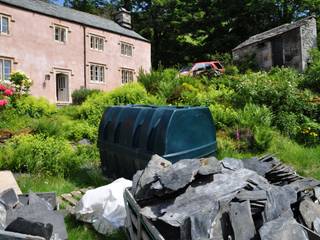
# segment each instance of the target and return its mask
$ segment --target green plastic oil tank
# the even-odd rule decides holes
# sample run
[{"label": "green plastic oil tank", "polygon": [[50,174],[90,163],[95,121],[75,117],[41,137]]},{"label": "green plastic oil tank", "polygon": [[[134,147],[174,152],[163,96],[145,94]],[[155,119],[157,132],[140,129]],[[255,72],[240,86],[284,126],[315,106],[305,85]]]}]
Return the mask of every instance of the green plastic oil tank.
[{"label": "green plastic oil tank", "polygon": [[104,113],[99,126],[98,146],[100,154],[103,173],[110,178],[116,178],[123,177],[131,179],[137,170],[144,169],[153,154],[157,154],[174,163],[179,160],[189,158],[197,158],[215,155],[217,148],[215,126],[209,109],[205,107],[164,107],[137,105],[128,105],[126,106],[116,106],[107,108]]}]

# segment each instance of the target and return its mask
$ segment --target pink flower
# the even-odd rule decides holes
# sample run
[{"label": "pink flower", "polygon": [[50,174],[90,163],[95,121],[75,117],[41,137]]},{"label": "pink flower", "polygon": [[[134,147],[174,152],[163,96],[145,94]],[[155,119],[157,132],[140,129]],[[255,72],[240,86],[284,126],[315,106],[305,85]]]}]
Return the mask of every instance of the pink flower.
[{"label": "pink flower", "polygon": [[11,89],[7,89],[4,91],[4,95],[8,96],[12,96],[13,94],[13,90]]},{"label": "pink flower", "polygon": [[8,103],[9,102],[5,99],[1,100],[0,101],[0,107],[6,106]]},{"label": "pink flower", "polygon": [[0,84],[0,91],[5,91],[6,89],[6,87],[5,86]]}]

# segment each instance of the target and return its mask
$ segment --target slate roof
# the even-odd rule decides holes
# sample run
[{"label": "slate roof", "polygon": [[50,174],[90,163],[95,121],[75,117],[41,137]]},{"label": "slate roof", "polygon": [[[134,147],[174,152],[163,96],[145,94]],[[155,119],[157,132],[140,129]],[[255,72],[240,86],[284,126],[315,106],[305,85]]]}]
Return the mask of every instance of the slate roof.
[{"label": "slate roof", "polygon": [[300,20],[292,23],[288,23],[269,30],[250,37],[250,38],[243,42],[239,45],[233,49],[233,51],[251,45],[255,43],[257,43],[284,33],[294,29],[298,28],[307,24],[308,24],[309,21],[315,17],[311,16],[309,17],[307,17]]},{"label": "slate roof", "polygon": [[42,14],[77,23],[96,28],[119,34],[140,40],[150,42],[134,31],[123,27],[111,20],[94,15],[72,9],[53,4],[48,3],[38,0],[0,0],[0,4],[1,3],[13,6],[19,8]]}]

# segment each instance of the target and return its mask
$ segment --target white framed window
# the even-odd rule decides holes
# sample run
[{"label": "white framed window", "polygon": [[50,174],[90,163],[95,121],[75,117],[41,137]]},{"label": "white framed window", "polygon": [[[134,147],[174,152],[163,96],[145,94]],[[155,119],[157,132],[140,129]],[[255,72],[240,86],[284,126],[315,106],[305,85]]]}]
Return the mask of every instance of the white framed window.
[{"label": "white framed window", "polygon": [[10,78],[10,77],[12,70],[12,60],[3,58],[0,58],[0,80],[4,81],[5,80],[9,80]]},{"label": "white framed window", "polygon": [[4,15],[0,15],[0,34],[9,34],[9,24],[10,20],[9,20],[10,18],[8,16]]},{"label": "white framed window", "polygon": [[105,66],[102,65],[92,64],[90,66],[90,78],[91,82],[96,83],[101,83],[105,82]]},{"label": "white framed window", "polygon": [[121,43],[121,55],[127,56],[131,56],[129,57],[133,56],[133,45],[128,43],[122,42]]},{"label": "white framed window", "polygon": [[102,51],[104,50],[104,38],[102,37],[97,36],[93,35],[90,35],[90,48],[95,50]]},{"label": "white framed window", "polygon": [[134,70],[130,69],[128,69],[122,68],[121,71],[121,76],[122,84],[124,84],[128,83],[133,82],[134,76]]},{"label": "white framed window", "polygon": [[67,39],[67,33],[68,31],[66,27],[58,26],[60,25],[55,25],[54,28],[54,35],[55,41],[63,43],[66,43]]}]

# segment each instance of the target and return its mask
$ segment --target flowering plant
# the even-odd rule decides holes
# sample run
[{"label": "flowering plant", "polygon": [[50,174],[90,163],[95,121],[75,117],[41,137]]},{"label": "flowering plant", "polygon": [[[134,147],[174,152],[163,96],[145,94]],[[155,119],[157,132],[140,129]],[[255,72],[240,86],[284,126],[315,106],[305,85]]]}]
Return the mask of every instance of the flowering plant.
[{"label": "flowering plant", "polygon": [[11,97],[12,97],[14,93],[12,88],[11,88],[6,85],[0,83],[0,109],[4,108],[6,106],[10,103]]},{"label": "flowering plant", "polygon": [[32,85],[32,81],[24,72],[18,71],[11,74],[10,79],[11,85],[12,83],[15,88],[15,90],[16,94],[21,95],[30,93],[29,92],[29,90]]}]

